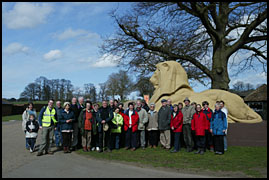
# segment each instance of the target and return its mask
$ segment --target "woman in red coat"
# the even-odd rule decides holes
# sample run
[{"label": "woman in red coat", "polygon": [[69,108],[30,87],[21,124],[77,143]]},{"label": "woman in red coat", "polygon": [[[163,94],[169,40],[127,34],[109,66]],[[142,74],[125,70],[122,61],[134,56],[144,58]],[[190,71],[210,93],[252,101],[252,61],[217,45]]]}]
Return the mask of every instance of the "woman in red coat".
[{"label": "woman in red coat", "polygon": [[173,153],[181,151],[180,150],[180,136],[182,132],[183,119],[183,115],[181,111],[179,110],[178,105],[175,104],[173,107],[173,110],[171,114],[171,121],[170,126],[174,133],[174,150],[169,152]]},{"label": "woman in red coat", "polygon": [[200,153],[202,155],[204,154],[205,142],[205,131],[208,127],[206,126],[208,125],[206,116],[201,110],[201,106],[199,103],[196,108],[196,112],[193,116],[193,118],[191,124],[192,130],[195,131],[197,147],[198,147],[198,151],[194,153],[196,153],[196,154]]},{"label": "woman in red coat", "polygon": [[128,105],[129,109],[128,109],[123,117],[124,119],[124,131],[126,131],[125,144],[125,149],[127,150],[131,148],[132,147],[131,151],[135,151],[137,147],[137,138],[136,136],[138,128],[138,121],[139,117],[137,112],[134,110],[134,106],[133,103],[129,103]]}]

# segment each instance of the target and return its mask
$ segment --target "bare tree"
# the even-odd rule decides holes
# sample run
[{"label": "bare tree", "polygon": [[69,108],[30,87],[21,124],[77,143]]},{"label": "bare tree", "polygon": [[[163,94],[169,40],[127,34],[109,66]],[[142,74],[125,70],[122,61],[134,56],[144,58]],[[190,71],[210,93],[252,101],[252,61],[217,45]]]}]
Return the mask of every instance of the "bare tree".
[{"label": "bare tree", "polygon": [[[228,90],[230,80],[228,72],[228,66],[231,55],[240,52],[245,53],[250,51],[250,55],[247,59],[242,59],[238,65],[240,65],[239,73],[250,67],[254,67],[253,62],[260,62],[263,66],[263,70],[266,71],[267,63],[267,2],[161,2],[141,2],[135,4],[131,10],[121,15],[117,15],[115,10],[111,12],[111,16],[116,20],[118,30],[115,35],[107,38],[101,48],[101,53],[117,55],[120,64],[124,67],[129,67],[141,73],[146,74],[155,70],[155,65],[160,62],[168,60],[175,60],[182,64],[188,73],[189,78],[197,80],[206,85],[211,81],[211,88]],[[231,62],[232,66],[237,64]]]},{"label": "bare tree", "polygon": [[139,96],[148,95],[151,97],[153,94],[154,90],[154,86],[151,84],[149,78],[150,80],[150,77],[146,77],[142,75],[141,74],[138,78],[138,79],[135,85],[134,84],[135,90],[138,90],[140,94],[139,95]]},{"label": "bare tree", "polygon": [[98,95],[99,97],[99,101],[105,100],[109,99],[108,98],[107,92],[108,88],[106,83],[101,83],[99,84],[100,88]]}]

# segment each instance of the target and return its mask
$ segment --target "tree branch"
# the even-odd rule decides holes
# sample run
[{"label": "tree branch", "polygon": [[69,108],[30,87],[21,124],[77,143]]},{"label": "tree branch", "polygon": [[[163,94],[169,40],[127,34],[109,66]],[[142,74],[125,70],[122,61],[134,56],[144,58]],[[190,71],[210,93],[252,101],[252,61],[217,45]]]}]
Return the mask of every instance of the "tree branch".
[{"label": "tree branch", "polygon": [[267,57],[262,54],[262,52],[257,49],[258,48],[247,46],[248,45],[244,45],[240,48],[243,49],[245,49],[250,50],[256,53],[256,55],[260,56],[265,60],[267,61]]},{"label": "tree branch", "polygon": [[182,59],[190,62],[196,66],[200,69],[207,75],[211,78],[212,78],[212,74],[210,70],[199,62],[199,61],[194,58],[191,57],[186,55],[181,55],[175,54],[171,52],[165,48],[151,45],[140,36],[142,35],[139,35],[137,30],[135,30],[135,32],[130,30],[130,29],[127,30],[125,26],[121,24],[118,24],[121,29],[122,29],[125,34],[132,37],[137,40],[140,44],[144,46],[144,48],[145,48],[152,51],[160,52],[167,55],[172,58],[175,59]]},{"label": "tree branch", "polygon": [[[260,13],[256,19],[248,26],[246,28],[240,37],[238,41],[233,44],[228,50],[228,54],[230,55],[232,54],[243,46],[243,45],[253,41],[255,38],[249,36],[253,29],[254,29],[266,19],[267,19],[267,10],[263,11],[265,12]],[[251,39],[251,41],[249,40],[247,39]],[[264,38],[260,39],[263,40],[263,39]]]}]

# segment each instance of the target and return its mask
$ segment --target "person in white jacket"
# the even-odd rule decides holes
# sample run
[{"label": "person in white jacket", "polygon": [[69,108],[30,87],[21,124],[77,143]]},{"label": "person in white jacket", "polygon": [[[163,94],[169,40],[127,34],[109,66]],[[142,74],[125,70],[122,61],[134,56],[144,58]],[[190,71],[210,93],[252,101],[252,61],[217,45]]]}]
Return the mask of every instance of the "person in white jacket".
[{"label": "person in white jacket", "polygon": [[36,140],[38,135],[39,125],[37,121],[36,120],[35,116],[32,114],[30,114],[29,119],[26,123],[26,134],[25,134],[27,142],[30,147],[30,151],[31,153],[34,152]]},{"label": "person in white jacket", "polygon": [[[25,134],[26,134],[26,124],[29,119],[30,114],[33,114],[36,118],[37,116],[37,114],[35,109],[34,108],[34,104],[31,102],[29,102],[27,107],[25,111],[23,112],[22,117],[22,129]],[[28,149],[29,151],[30,147],[28,146],[27,139],[26,142],[26,149]]]}]

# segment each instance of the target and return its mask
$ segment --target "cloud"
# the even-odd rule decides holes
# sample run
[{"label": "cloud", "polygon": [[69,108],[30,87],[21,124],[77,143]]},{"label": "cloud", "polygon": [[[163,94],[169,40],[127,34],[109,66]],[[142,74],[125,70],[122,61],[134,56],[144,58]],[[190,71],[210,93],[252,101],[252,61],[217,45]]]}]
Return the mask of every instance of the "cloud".
[{"label": "cloud", "polygon": [[65,30],[61,33],[60,34],[56,34],[52,35],[60,40],[64,40],[74,38],[78,38],[82,40],[90,39],[94,39],[98,41],[101,39],[99,34],[90,32],[82,29],[78,29],[74,30],[71,28],[69,28]]},{"label": "cloud", "polygon": [[63,32],[60,34],[56,35],[56,36],[59,40],[63,40],[76,37],[87,34],[87,31],[81,29],[73,30],[71,29],[73,28],[69,28],[67,29]]},{"label": "cloud", "polygon": [[120,58],[121,57],[110,54],[105,54],[100,58],[97,61],[91,65],[91,67],[101,68],[108,67],[114,67],[118,65],[118,63],[117,63]]},{"label": "cloud", "polygon": [[8,55],[12,55],[18,53],[23,53],[28,54],[29,50],[29,47],[23,46],[22,44],[16,42],[9,44],[3,51],[4,53]]},{"label": "cloud", "polygon": [[56,49],[57,50],[52,50],[45,54],[43,55],[45,56],[43,56],[45,60],[50,61],[52,61],[58,59],[62,57],[62,52],[60,50]]},{"label": "cloud", "polygon": [[7,28],[12,29],[32,28],[40,24],[45,23],[47,17],[50,13],[52,10],[52,6],[49,5],[44,3],[43,4],[39,4],[26,2],[18,2],[14,5],[13,9],[3,13],[3,21],[5,25],[6,23]]}]

